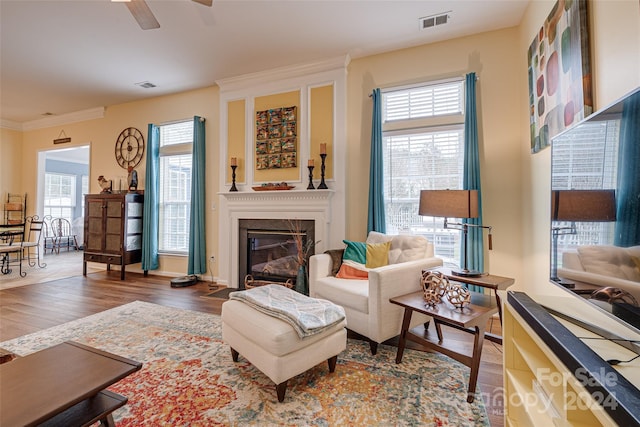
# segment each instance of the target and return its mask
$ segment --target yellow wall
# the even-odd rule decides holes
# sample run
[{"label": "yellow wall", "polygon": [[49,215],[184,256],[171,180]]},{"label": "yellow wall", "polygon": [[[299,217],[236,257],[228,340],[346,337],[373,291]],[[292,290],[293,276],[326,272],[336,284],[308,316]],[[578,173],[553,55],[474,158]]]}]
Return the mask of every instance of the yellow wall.
[{"label": "yellow wall", "polygon": [[334,103],[333,90],[333,86],[331,85],[311,89],[310,98],[310,159],[314,159],[314,178],[320,177],[321,158],[320,157],[320,144],[325,142],[326,146],[327,156],[325,159],[325,179],[333,179],[333,107]]},{"label": "yellow wall", "polygon": [[[474,71],[480,79],[477,86],[484,223],[494,227],[494,250],[486,254],[487,268],[495,274],[515,277],[519,286],[531,291],[540,290],[549,291],[549,223],[550,149],[534,155],[530,153],[528,122],[527,50],[532,38],[554,4],[553,0],[531,1],[520,25],[516,27],[352,60],[347,79],[347,153],[346,162],[347,228],[346,237],[355,240],[365,238],[368,190],[371,102],[369,95],[373,89],[427,80],[458,76]],[[160,123],[200,115],[206,118],[207,148],[207,186],[207,207],[217,202],[218,172],[219,158],[219,92],[217,86],[170,96],[108,107],[104,118],[21,133],[4,129],[1,134],[0,191],[28,192],[30,200],[35,200],[37,152],[55,148],[52,144],[63,128],[75,145],[91,144],[90,184],[92,192],[98,192],[97,176],[115,177],[126,174],[114,161],[114,141],[122,129],[129,126],[137,127],[146,135],[148,122]],[[595,110],[599,109],[640,85],[640,3],[636,0],[590,0],[591,46]],[[207,252],[214,255],[217,239],[217,211],[207,210]],[[181,257],[161,257],[161,271],[186,273],[186,259]],[[321,135],[312,133],[310,144],[311,156],[317,159]],[[297,102],[274,105],[255,105],[256,110],[287,105],[300,105],[297,91]],[[144,189],[144,164],[138,168],[140,187]],[[249,167],[244,162],[245,155],[237,154],[239,165]],[[343,141],[327,141],[331,157],[331,143],[339,144]],[[279,174],[273,181],[282,181]]]},{"label": "yellow wall", "polygon": [[245,182],[246,164],[245,146],[246,136],[246,128],[245,124],[246,114],[246,104],[245,100],[237,100],[228,103],[228,152],[226,161],[227,169],[226,180],[229,184],[232,180],[232,172],[230,166],[230,157],[236,157],[237,164],[236,175],[236,183]]},{"label": "yellow wall", "polygon": [[[63,127],[66,135],[72,139],[72,143],[64,144],[64,148],[90,144],[90,193],[96,193],[100,191],[97,180],[98,175],[104,175],[108,179],[115,179],[120,176],[126,176],[126,171],[117,164],[115,158],[115,142],[122,129],[131,126],[138,128],[145,136],[145,149],[148,132],[147,128],[149,123],[161,124],[166,122],[190,118],[196,115],[206,118],[205,130],[207,143],[206,147],[207,165],[217,165],[219,160],[219,125],[218,90],[216,86],[193,91],[108,107],[103,118],[24,132],[22,144],[22,165],[19,169],[23,193],[27,191],[30,200],[35,200],[37,184],[37,159],[39,151],[62,148],[53,145],[52,140],[58,137]],[[187,274],[186,257],[160,256],[160,271]],[[217,219],[215,210],[207,210],[207,252],[214,255],[217,239]],[[208,207],[215,198],[218,187],[218,175],[216,167],[209,167],[206,175]],[[139,179],[139,189],[145,189],[145,159],[137,167]],[[36,205],[31,204],[28,209],[33,213]],[[4,141],[3,143],[3,166],[4,170]]]},{"label": "yellow wall", "polygon": [[[253,114],[254,119],[252,128],[254,132],[251,139],[254,147],[256,142],[256,136],[255,132],[256,128],[255,123],[256,112],[283,107],[297,107],[298,122],[299,124],[299,115],[302,113],[300,107],[300,91],[293,91],[291,92],[270,95],[255,98],[255,106]],[[298,180],[300,176],[300,147],[301,137],[299,134],[299,126],[296,126],[298,130],[296,138],[297,162],[297,167],[293,168],[263,169],[257,170],[255,164],[251,164],[254,170],[254,180],[258,182],[270,182],[275,183]],[[246,153],[246,161],[255,159],[255,148],[253,153]]]},{"label": "yellow wall", "polygon": [[0,201],[4,202],[4,197],[9,193],[22,193],[21,173],[22,165],[22,132],[3,128],[0,128],[0,197]]},{"label": "yellow wall", "polygon": [[518,233],[522,226],[520,210],[521,202],[520,149],[523,142],[520,135],[517,94],[520,82],[526,80],[526,75],[517,74],[518,59],[527,53],[517,50],[517,29],[513,28],[353,60],[350,64],[348,78],[348,101],[347,210],[348,214],[347,237],[356,240],[365,239],[367,210],[372,105],[369,95],[373,89],[422,81],[463,76],[469,72],[475,72],[479,78],[477,89],[478,124],[483,202],[483,223],[493,226],[493,251],[486,254],[486,268],[495,273],[512,277],[518,276],[522,244]]},{"label": "yellow wall", "polygon": [[[640,85],[640,2],[634,0],[612,1],[589,1],[591,57],[593,77],[594,111],[599,110]],[[521,146],[520,156],[522,168],[520,180],[522,184],[522,223],[528,225],[520,230],[512,229],[511,233],[520,235],[522,272],[516,284],[531,293],[560,291],[549,283],[550,239],[549,202],[551,150],[547,149],[533,155],[525,143],[529,140],[527,99],[528,93],[527,79],[521,78],[517,92],[518,97],[514,99],[513,108],[518,111]],[[519,28],[518,63],[517,75],[526,76],[527,66],[525,53],[535,34],[556,1],[532,1]]]}]

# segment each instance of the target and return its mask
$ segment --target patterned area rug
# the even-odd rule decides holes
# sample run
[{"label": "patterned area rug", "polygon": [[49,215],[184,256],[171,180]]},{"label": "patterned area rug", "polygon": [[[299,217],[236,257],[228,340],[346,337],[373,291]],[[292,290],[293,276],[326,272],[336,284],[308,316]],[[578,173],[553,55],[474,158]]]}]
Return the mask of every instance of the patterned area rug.
[{"label": "patterned area rug", "polygon": [[468,368],[444,356],[406,349],[401,365],[395,363],[396,348],[381,345],[376,356],[370,355],[368,343],[349,339],[346,351],[339,356],[336,371],[330,375],[326,362],[290,380],[284,402],[278,404],[274,384],[241,356],[238,363],[233,363],[229,348],[221,339],[221,321],[219,316],[167,307],[143,302],[135,302],[39,332],[0,343],[0,347],[24,355],[70,339],[142,362],[143,368],[111,387],[113,391],[129,397],[129,404],[113,413],[117,426],[164,425],[185,426],[248,425],[351,426],[465,426],[490,425],[479,392],[473,404],[466,403]]}]

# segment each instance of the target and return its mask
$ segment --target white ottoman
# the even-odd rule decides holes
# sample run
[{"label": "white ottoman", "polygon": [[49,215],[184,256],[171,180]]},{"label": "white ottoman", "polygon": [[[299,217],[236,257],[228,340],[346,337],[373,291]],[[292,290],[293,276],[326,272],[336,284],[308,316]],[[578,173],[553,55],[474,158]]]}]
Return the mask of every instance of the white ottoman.
[{"label": "white ottoman", "polygon": [[301,339],[291,325],[287,322],[263,313],[240,301],[229,300],[222,304],[222,338],[230,346],[233,360],[237,362],[239,353],[275,383],[278,401],[283,402],[288,379],[304,372],[325,360],[328,361],[330,372],[334,372],[338,354],[346,349],[347,332],[345,320],[318,334]]}]

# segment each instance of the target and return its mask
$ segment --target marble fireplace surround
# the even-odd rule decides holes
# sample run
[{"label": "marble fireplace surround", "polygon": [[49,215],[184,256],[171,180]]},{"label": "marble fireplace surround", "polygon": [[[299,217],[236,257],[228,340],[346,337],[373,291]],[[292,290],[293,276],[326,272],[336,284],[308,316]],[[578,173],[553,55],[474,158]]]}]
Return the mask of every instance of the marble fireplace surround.
[{"label": "marble fireplace surround", "polygon": [[335,190],[294,190],[284,191],[230,192],[220,193],[220,206],[218,252],[217,256],[219,264],[217,282],[233,288],[239,287],[240,281],[245,279],[239,277],[239,252],[240,220],[251,219],[288,219],[313,220],[316,240],[315,253],[321,253],[328,249],[336,247],[342,247],[345,225],[344,204],[339,202],[340,198],[335,199]]}]

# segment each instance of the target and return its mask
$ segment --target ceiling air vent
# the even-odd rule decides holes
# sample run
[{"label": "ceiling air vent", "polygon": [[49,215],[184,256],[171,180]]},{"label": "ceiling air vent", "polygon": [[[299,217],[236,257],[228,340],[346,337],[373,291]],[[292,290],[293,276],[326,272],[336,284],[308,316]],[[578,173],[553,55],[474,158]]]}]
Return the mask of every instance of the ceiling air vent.
[{"label": "ceiling air vent", "polygon": [[446,12],[430,16],[424,17],[419,18],[420,25],[420,29],[422,30],[445,24],[447,24],[451,18],[451,11]]}]

